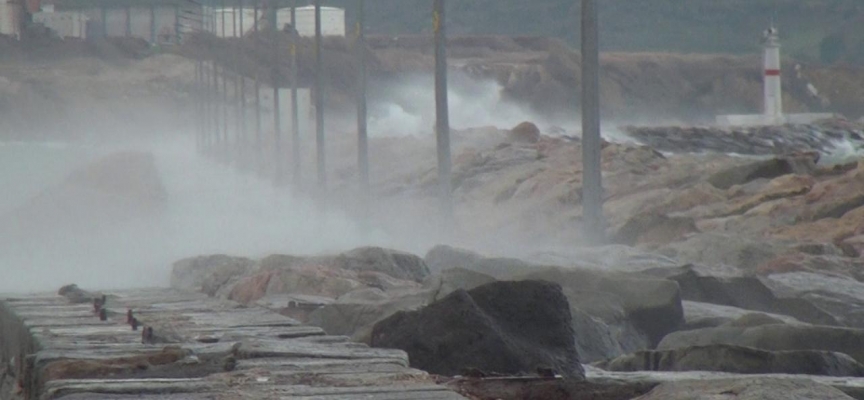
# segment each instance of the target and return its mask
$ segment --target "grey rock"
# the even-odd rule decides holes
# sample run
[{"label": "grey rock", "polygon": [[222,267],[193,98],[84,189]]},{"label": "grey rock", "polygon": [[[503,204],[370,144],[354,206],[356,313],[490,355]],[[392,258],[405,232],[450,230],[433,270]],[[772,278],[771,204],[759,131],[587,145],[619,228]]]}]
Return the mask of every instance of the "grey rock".
[{"label": "grey rock", "polygon": [[469,250],[457,248],[445,245],[438,245],[428,251],[424,258],[427,265],[432,273],[438,273],[444,270],[452,268],[466,268],[478,260],[485,257]]},{"label": "grey rock", "polygon": [[864,362],[864,349],[861,345],[864,340],[864,330],[845,328],[821,326],[774,324],[751,327],[743,327],[727,326],[674,332],[666,336],[657,346],[657,350],[667,350],[698,346],[705,346],[719,344],[740,346],[775,351],[813,350],[835,352],[847,354],[859,362]]},{"label": "grey rock", "polygon": [[235,257],[224,255],[211,255],[184,259],[174,263],[170,280],[171,288],[200,291],[212,296],[234,278],[238,277],[249,271],[256,264],[253,260],[242,257]]},{"label": "grey rock", "polygon": [[341,254],[335,259],[336,266],[347,270],[360,271],[372,271],[384,273],[394,278],[422,282],[430,273],[429,269],[423,259],[413,254],[376,247],[365,247],[356,249]]},{"label": "grey rock", "polygon": [[[683,322],[683,309],[681,303],[681,294],[677,283],[669,280],[653,278],[631,276],[577,268],[537,268],[535,272],[521,276],[520,279],[532,279],[549,281],[562,285],[572,297],[581,292],[603,292],[611,295],[619,300],[629,321],[644,335],[650,345],[654,345],[667,334],[677,329]],[[590,300],[591,296],[578,296],[588,301],[584,303],[576,303],[577,307],[593,315],[604,317],[603,305]]]},{"label": "grey rock", "polygon": [[[685,322],[681,330],[688,330],[711,327],[715,327],[730,323],[744,316],[754,312],[755,311],[728,306],[684,300],[682,304],[684,310]],[[763,313],[764,314],[788,324],[804,324],[795,318],[779,314]]]},{"label": "grey rock", "polygon": [[714,380],[697,380],[663,383],[649,393],[632,400],[853,400],[853,398],[839,390],[829,386],[806,380],[799,380],[759,377],[749,378]]},{"label": "grey rock", "polygon": [[642,351],[620,357],[599,366],[610,371],[711,371],[745,374],[797,374],[831,376],[850,376],[859,377],[864,375],[864,367],[848,355],[836,352],[807,350],[769,351],[744,347],[719,344],[715,345],[687,347],[669,350]]}]

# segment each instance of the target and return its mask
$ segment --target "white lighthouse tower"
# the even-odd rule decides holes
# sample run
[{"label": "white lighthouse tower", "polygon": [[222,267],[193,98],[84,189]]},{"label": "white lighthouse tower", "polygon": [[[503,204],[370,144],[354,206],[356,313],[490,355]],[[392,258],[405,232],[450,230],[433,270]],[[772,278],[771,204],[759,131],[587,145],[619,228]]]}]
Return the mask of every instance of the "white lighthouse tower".
[{"label": "white lighthouse tower", "polygon": [[783,118],[781,78],[780,46],[777,28],[772,26],[764,32],[764,108],[765,122],[770,123],[783,123]]},{"label": "white lighthouse tower", "polygon": [[835,117],[833,113],[806,113],[784,114],[782,100],[780,45],[778,31],[772,23],[770,28],[763,32],[764,57],[763,62],[763,89],[764,97],[762,114],[732,115],[718,115],[716,119],[717,125],[726,126],[776,125],[788,123],[807,124],[822,119]]}]

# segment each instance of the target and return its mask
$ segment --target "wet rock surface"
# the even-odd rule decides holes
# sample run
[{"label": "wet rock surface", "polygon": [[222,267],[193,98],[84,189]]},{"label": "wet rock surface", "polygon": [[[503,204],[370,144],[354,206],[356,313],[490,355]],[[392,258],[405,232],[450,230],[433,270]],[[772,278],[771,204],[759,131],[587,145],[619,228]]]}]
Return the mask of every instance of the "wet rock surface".
[{"label": "wet rock surface", "polygon": [[[396,398],[461,399],[459,395],[437,384],[428,373],[409,368],[407,355],[400,350],[377,349],[351,342],[345,336],[328,336],[319,328],[300,325],[298,321],[260,308],[242,307],[233,302],[209,298],[205,295],[167,289],[112,291],[105,306],[109,316],[104,322],[94,315],[91,305],[75,303],[55,294],[3,297],[0,301],[0,356],[4,366],[12,365],[14,372],[3,367],[0,391],[8,399],[87,399],[100,398],[123,399],[196,399],[212,398],[233,399],[287,397],[295,398],[388,399]],[[171,337],[174,343],[167,344],[141,336],[147,327],[153,329],[153,337]],[[141,325],[134,331],[126,321],[129,309]]]},{"label": "wet rock surface", "polygon": [[625,131],[638,140],[660,151],[687,152],[723,152],[750,155],[767,155],[788,154],[798,152],[816,151],[825,154],[835,152],[848,143],[859,148],[864,147],[864,130],[853,123],[842,126],[819,122],[809,125],[795,125],[729,128],[707,127],[626,127]]},{"label": "wet rock surface", "polygon": [[662,384],[647,394],[633,400],[682,400],[689,399],[772,400],[849,400],[853,399],[841,391],[828,386],[806,381],[802,381],[766,378],[752,378],[748,379],[676,382]]},{"label": "wet rock surface", "polygon": [[463,374],[467,370],[475,369],[486,373],[509,374],[533,374],[539,369],[549,369],[566,377],[581,378],[583,373],[574,344],[571,315],[567,300],[558,285],[537,281],[489,283],[468,291],[458,290],[418,311],[398,313],[376,324],[372,333],[372,345],[376,347],[403,349],[408,353],[412,366],[434,373],[451,376]]},{"label": "wet rock surface", "polygon": [[746,374],[797,374],[831,376],[849,376],[860,377],[864,372],[864,366],[845,354],[833,352],[805,350],[777,351],[767,351],[744,347],[725,345],[708,345],[681,348],[669,350],[643,351],[620,357],[598,365],[610,371],[710,371]]}]

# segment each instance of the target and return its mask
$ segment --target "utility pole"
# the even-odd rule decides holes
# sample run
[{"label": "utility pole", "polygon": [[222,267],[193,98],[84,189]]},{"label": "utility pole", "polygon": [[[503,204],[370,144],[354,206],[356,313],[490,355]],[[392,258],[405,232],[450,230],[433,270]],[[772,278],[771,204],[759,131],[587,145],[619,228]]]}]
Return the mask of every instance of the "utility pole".
[{"label": "utility pole", "polygon": [[[258,69],[256,69],[254,84],[255,104],[255,113],[256,153],[256,157],[258,170],[259,174],[263,170],[262,166],[263,166],[262,154],[263,150],[262,135],[262,126],[260,100],[260,82]],[[255,0],[254,7],[253,15],[254,19],[253,24],[253,29],[256,41],[260,39],[258,36],[259,30],[259,12],[258,14],[259,8],[257,0]]]},{"label": "utility pole", "polygon": [[357,37],[355,43],[359,69],[357,86],[357,119],[358,141],[358,166],[360,182],[361,197],[362,197],[364,217],[367,212],[369,191],[368,135],[367,112],[367,80],[365,30],[365,0],[358,0],[358,10]]},{"label": "utility pole", "polygon": [[[238,161],[240,161],[241,133],[242,121],[240,117],[240,100],[239,91],[241,75],[239,73],[239,61],[234,68],[235,72],[233,74],[233,98],[234,112],[233,114],[235,121],[234,127],[235,131],[234,154]],[[232,7],[232,35],[231,40],[235,42],[235,56],[239,58],[239,49],[240,43],[238,39],[238,20],[238,8],[236,2]]]},{"label": "utility pole", "polygon": [[210,42],[210,53],[213,58],[211,61],[212,68],[211,72],[212,84],[211,109],[213,128],[213,137],[211,149],[211,154],[218,159],[221,149],[222,143],[221,110],[221,106],[219,90],[219,79],[220,73],[215,53],[215,37],[218,37],[217,24],[215,10],[215,0],[210,0],[211,21],[210,28],[214,37]]},{"label": "utility pole", "polygon": [[[228,98],[228,81],[226,68],[224,66],[221,68],[222,82],[222,102],[223,136],[221,154],[223,161],[228,161],[229,151],[230,146],[229,135],[228,112],[229,103]],[[224,44],[226,34],[226,14],[225,0],[221,0],[221,38]]]},{"label": "utility pole", "polygon": [[322,39],[321,22],[321,4],[320,0],[315,0],[314,6],[315,30],[315,63],[316,67],[315,72],[316,133],[317,155],[317,169],[319,190],[322,202],[326,193],[327,182],[326,171],[326,157],[324,125],[323,71],[322,52],[321,44]]},{"label": "utility pole", "polygon": [[149,8],[150,20],[149,32],[150,36],[150,42],[153,46],[156,42],[156,22],[155,5],[151,4]]},{"label": "utility pole", "polygon": [[442,220],[448,229],[452,222],[453,216],[453,208],[451,182],[451,159],[449,118],[447,88],[446,28],[445,17],[445,0],[434,0],[433,22],[435,49],[435,77],[436,131],[438,162],[439,195]]},{"label": "utility pole", "polygon": [[280,187],[283,183],[283,165],[281,145],[281,118],[280,114],[279,81],[279,69],[278,42],[279,34],[277,18],[277,9],[276,0],[271,0],[270,7],[270,19],[271,37],[273,45],[273,68],[272,75],[273,97],[274,129],[274,152],[275,174],[275,184]]},{"label": "utility pole", "polygon": [[[239,146],[240,150],[239,152],[241,159],[244,163],[248,158],[247,150],[248,148],[246,106],[246,74],[240,73],[240,86],[239,90],[240,96],[239,100],[240,104]],[[240,61],[237,68],[242,71],[240,67],[244,64],[243,61],[245,54],[243,53],[244,37],[245,32],[244,28],[245,10],[244,0],[239,0],[239,37],[236,39],[238,43],[238,57]]]},{"label": "utility pole", "polygon": [[294,31],[291,34],[290,50],[291,54],[291,67],[290,71],[291,87],[291,107],[292,129],[292,144],[293,180],[295,189],[299,189],[302,184],[302,178],[301,171],[302,167],[301,144],[299,123],[298,88],[298,66],[297,43],[299,34],[296,30],[296,16],[297,0],[293,0],[290,12],[291,23]]},{"label": "utility pole", "polygon": [[599,91],[599,43],[598,12],[596,0],[582,0],[582,14],[581,31],[582,49],[582,142],[583,174],[582,185],[583,226],[585,237],[591,244],[602,244],[605,240],[605,225],[603,217],[603,196],[601,162],[601,145]]},{"label": "utility pole", "polygon": [[201,149],[201,141],[203,129],[201,123],[201,102],[202,98],[201,93],[201,82],[200,63],[197,59],[195,62],[194,77],[194,90],[192,98],[195,105],[195,111],[192,119],[195,121],[196,139],[196,151],[200,153]]}]

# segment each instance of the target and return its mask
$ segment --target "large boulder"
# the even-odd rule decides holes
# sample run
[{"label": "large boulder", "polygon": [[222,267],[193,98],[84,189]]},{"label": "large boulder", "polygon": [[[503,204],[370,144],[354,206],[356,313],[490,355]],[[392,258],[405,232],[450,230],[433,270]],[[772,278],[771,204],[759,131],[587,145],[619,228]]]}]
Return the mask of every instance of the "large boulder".
[{"label": "large boulder", "polygon": [[534,272],[524,275],[522,279],[542,280],[560,284],[571,299],[576,302],[575,306],[602,319],[610,321],[611,301],[598,302],[593,299],[601,298],[595,293],[604,293],[621,304],[626,316],[626,321],[632,323],[646,339],[649,346],[653,346],[668,333],[677,329],[683,321],[683,311],[681,303],[681,294],[677,283],[669,280],[609,273],[599,271],[575,268],[539,268]]},{"label": "large boulder", "polygon": [[496,281],[496,279],[488,275],[462,268],[450,268],[442,271],[438,274],[428,277],[423,283],[423,287],[432,291],[433,295],[432,301],[439,300],[453,292],[460,289],[469,290],[482,285]]},{"label": "large boulder", "polygon": [[417,311],[399,312],[375,325],[371,342],[373,346],[406,350],[412,366],[432,373],[451,376],[461,374],[467,369],[477,369],[487,372],[507,374],[533,373],[539,368],[550,368],[567,377],[583,377],[584,373],[574,345],[570,307],[559,285],[542,281],[492,282],[468,291],[458,290],[441,300]]},{"label": "large boulder", "polygon": [[429,269],[423,259],[413,254],[376,247],[364,247],[345,252],[336,257],[335,265],[340,268],[353,271],[371,271],[384,273],[394,278],[422,282],[430,273]]},{"label": "large boulder", "polygon": [[724,265],[744,270],[754,270],[760,265],[790,250],[791,246],[785,243],[767,240],[758,240],[745,236],[733,234],[703,233],[689,236],[683,241],[667,245],[660,252],[666,256],[673,257],[682,263],[701,264],[716,266]]},{"label": "large boulder", "polygon": [[[752,315],[754,311],[728,306],[684,300],[682,303],[684,311],[685,322],[680,330],[688,330],[720,326],[722,325],[737,324],[740,318]],[[761,314],[787,324],[804,324],[795,318],[779,314],[761,313]]]},{"label": "large boulder", "polygon": [[835,352],[847,354],[859,362],[864,362],[864,347],[860,346],[864,338],[864,330],[821,326],[777,324],[765,324],[757,326],[748,327],[732,326],[726,326],[675,332],[668,335],[658,344],[657,349],[662,350],[680,349],[695,346],[706,346],[720,344],[748,347],[773,351],[813,350]]},{"label": "large boulder", "polygon": [[633,216],[611,234],[611,241],[614,243],[634,246],[638,245],[652,247],[662,246],[677,241],[689,234],[699,232],[693,218],[681,216],[670,217],[666,215],[657,213],[647,213]]},{"label": "large boulder", "polygon": [[762,178],[771,179],[784,175],[798,173],[807,174],[816,169],[815,161],[812,156],[804,155],[800,156],[756,161],[731,167],[717,172],[707,178],[707,182],[720,189],[727,189],[733,186],[747,183],[754,180]]},{"label": "large boulder", "polygon": [[539,141],[541,134],[539,128],[533,123],[525,121],[519,124],[510,130],[508,134],[508,139],[514,142],[525,143],[535,143]]},{"label": "large boulder", "polygon": [[438,245],[429,250],[423,259],[432,273],[437,273],[450,268],[466,268],[478,260],[485,257],[469,250],[457,248],[445,245]]},{"label": "large boulder", "polygon": [[750,310],[780,314],[790,316],[807,323],[823,325],[840,325],[837,319],[829,313],[804,299],[788,296],[781,296],[773,290],[760,278],[747,276],[715,276],[707,275],[694,268],[688,266],[675,270],[653,271],[661,276],[676,281],[681,287],[681,297],[685,300],[729,306]]},{"label": "large boulder", "polygon": [[335,302],[323,306],[311,312],[305,320],[307,324],[320,327],[330,335],[339,335],[348,336],[355,341],[370,344],[373,327],[379,322],[400,311],[416,310],[430,303],[434,294],[428,290],[420,291],[392,298],[378,288],[366,288],[350,292],[338,298]]},{"label": "large boulder", "polygon": [[806,380],[799,380],[761,377],[713,380],[693,380],[663,383],[648,393],[632,400],[855,400],[839,390],[829,386]]},{"label": "large boulder", "polygon": [[853,376],[858,377],[864,375],[864,366],[845,354],[827,351],[800,350],[782,351],[769,351],[730,345],[707,345],[665,350],[648,350],[622,356],[603,364],[603,368],[612,371],[709,371],[748,374],[797,374],[831,376]]},{"label": "large boulder", "polygon": [[775,292],[785,297],[791,297],[798,298],[813,304],[820,309],[834,317],[840,324],[851,327],[864,328],[864,283],[849,278],[806,272],[791,272],[793,273],[775,274],[762,279],[763,282]]},{"label": "large boulder", "polygon": [[211,296],[215,294],[218,289],[224,286],[234,278],[243,275],[253,267],[255,262],[248,258],[223,255],[210,255],[183,259],[174,263],[170,280],[171,287],[177,289],[201,291]]}]

